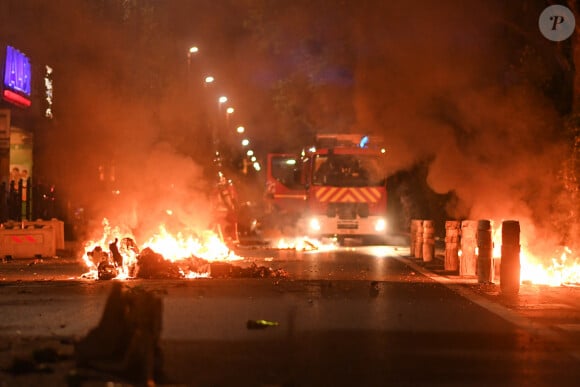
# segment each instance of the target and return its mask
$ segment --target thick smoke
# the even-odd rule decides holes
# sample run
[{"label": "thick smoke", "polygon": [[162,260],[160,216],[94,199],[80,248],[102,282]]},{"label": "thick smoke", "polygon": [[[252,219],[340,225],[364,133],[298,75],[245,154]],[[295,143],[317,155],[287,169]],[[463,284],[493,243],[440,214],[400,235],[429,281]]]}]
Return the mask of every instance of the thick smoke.
[{"label": "thick smoke", "polygon": [[210,225],[211,219],[209,200],[211,182],[205,173],[211,162],[211,145],[199,88],[187,79],[187,50],[189,42],[183,42],[165,34],[170,26],[162,14],[155,14],[155,18],[147,18],[148,5],[124,2],[105,6],[92,2],[58,0],[61,7],[49,8],[49,2],[38,1],[36,7],[44,3],[46,13],[42,19],[42,25],[54,24],[55,28],[46,31],[44,44],[45,57],[54,59],[54,119],[47,133],[41,133],[45,147],[38,146],[37,177],[56,183],[60,203],[66,204],[62,209],[71,222],[82,221],[73,217],[82,207],[86,218],[86,238],[102,231],[102,220],[107,217],[111,226],[118,226],[134,234],[140,244],[160,230],[159,226],[164,224],[171,233],[206,230]]},{"label": "thick smoke", "polygon": [[521,221],[523,233],[528,241],[549,237],[550,243],[557,244],[560,239],[550,233],[550,218],[557,185],[556,179],[563,149],[556,135],[560,121],[550,102],[527,84],[509,79],[509,52],[501,33],[508,31],[506,16],[490,2],[456,2],[447,1],[428,4],[384,2],[380,10],[361,9],[361,20],[356,26],[358,44],[362,50],[356,72],[355,106],[357,114],[357,126],[374,130],[385,137],[389,158],[389,169],[394,172],[406,169],[421,161],[431,160],[427,180],[431,188],[438,193],[454,192],[460,200],[447,210],[449,218],[491,219],[498,225],[502,220],[515,219]]},{"label": "thick smoke", "polygon": [[[249,134],[272,146],[279,140],[304,140],[298,126],[277,128],[268,87],[276,83],[280,67],[289,74],[299,67],[311,78],[312,58],[316,68],[355,62],[353,103],[357,121],[352,130],[380,133],[387,143],[389,173],[407,170],[421,162],[429,161],[428,183],[436,193],[454,192],[460,200],[448,209],[449,218],[519,219],[528,238],[551,240],[549,221],[557,188],[556,175],[563,152],[558,138],[559,118],[551,102],[519,74],[517,53],[524,39],[533,47],[547,45],[538,31],[534,7],[529,8],[529,23],[511,19],[519,14],[501,1],[396,1],[366,0],[337,3],[329,0],[294,2],[227,1],[171,2],[99,2],[63,0],[7,1],[4,31],[17,30],[19,23],[28,25],[29,38],[13,42],[45,58],[59,58],[54,65],[54,127],[38,136],[38,174],[56,182],[71,207],[87,204],[95,207],[93,222],[100,225],[101,216],[114,216],[145,235],[158,219],[169,219],[179,226],[209,223],[207,188],[213,182],[205,181],[203,172],[210,159],[211,140],[202,110],[208,95],[192,87],[187,75],[185,49],[194,42],[211,51],[210,67],[200,61],[192,62],[190,72],[221,71],[233,91],[235,111],[255,118],[246,124]],[[319,122],[302,118],[304,110],[316,118],[323,115],[316,106],[327,105],[336,109],[326,113],[328,127],[335,128],[336,121],[351,122],[336,101],[344,101],[346,87],[333,89],[340,98],[316,105],[319,92],[282,100],[289,114],[298,116],[294,122]],[[304,40],[309,42],[305,51],[292,49]],[[525,2],[543,8],[540,0]]]}]

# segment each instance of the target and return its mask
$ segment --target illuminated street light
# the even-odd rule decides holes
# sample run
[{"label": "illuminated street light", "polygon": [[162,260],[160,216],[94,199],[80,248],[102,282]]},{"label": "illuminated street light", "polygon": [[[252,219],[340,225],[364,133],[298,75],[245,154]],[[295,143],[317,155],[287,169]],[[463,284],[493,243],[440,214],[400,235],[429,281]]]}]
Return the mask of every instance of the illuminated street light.
[{"label": "illuminated street light", "polygon": [[221,96],[218,98],[218,102],[221,104],[222,104],[228,101],[228,98],[225,96]]},{"label": "illuminated street light", "polygon": [[250,157],[254,155],[254,154],[253,150],[248,150],[246,153],[247,156]]},{"label": "illuminated street light", "polygon": [[243,126],[242,126],[238,126],[236,130],[238,134],[239,133],[241,134],[244,133],[245,129]]},{"label": "illuminated street light", "polygon": [[197,46],[193,46],[189,48],[187,55],[187,69],[188,73],[190,72],[191,60],[192,54],[196,54],[199,50]]},{"label": "illuminated street light", "polygon": [[228,107],[226,110],[226,127],[229,127],[230,125],[230,115],[233,114],[234,110],[234,108],[232,107]]},{"label": "illuminated street light", "polygon": [[242,146],[244,146],[244,147],[249,145],[249,143],[250,143],[248,139],[243,139],[241,142]]},{"label": "illuminated street light", "polygon": [[188,67],[191,62],[191,56],[199,51],[198,47],[194,46],[193,46],[189,48],[187,55],[188,63]]},{"label": "illuminated street light", "polygon": [[256,156],[252,156],[250,160],[253,162],[256,162],[257,160]]},{"label": "illuminated street light", "polygon": [[253,166],[256,171],[260,171],[261,169],[261,167],[259,163],[258,162],[254,162],[253,165]]},{"label": "illuminated street light", "polygon": [[206,76],[204,80],[205,84],[208,85],[214,82],[215,80],[216,79],[212,76]]}]

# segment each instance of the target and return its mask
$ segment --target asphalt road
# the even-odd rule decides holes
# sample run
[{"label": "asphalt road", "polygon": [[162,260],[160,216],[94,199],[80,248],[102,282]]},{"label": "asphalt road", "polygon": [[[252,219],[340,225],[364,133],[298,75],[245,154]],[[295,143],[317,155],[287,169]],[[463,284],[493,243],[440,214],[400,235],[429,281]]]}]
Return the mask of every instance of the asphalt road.
[{"label": "asphalt road", "polygon": [[[329,252],[303,253],[292,251],[245,250],[243,266],[251,262],[288,271],[287,278],[217,278],[189,280],[128,280],[123,282],[124,288],[143,289],[162,300],[161,357],[157,360],[164,373],[156,382],[160,385],[225,386],[487,386],[493,385],[577,386],[580,375],[580,316],[577,289],[524,286],[517,297],[503,297],[493,285],[478,285],[472,280],[446,275],[436,268],[406,257],[406,249],[391,247],[352,247]],[[0,386],[66,385],[72,381],[80,385],[104,385],[109,381],[122,381],[115,373],[89,372],[75,366],[73,345],[99,323],[114,281],[80,280],[84,268],[73,260],[9,261],[0,265],[0,364],[4,372],[0,373]],[[44,348],[56,349],[59,359],[15,374],[15,359],[28,359]],[[279,324],[265,329],[248,329],[247,320],[264,319]]]}]

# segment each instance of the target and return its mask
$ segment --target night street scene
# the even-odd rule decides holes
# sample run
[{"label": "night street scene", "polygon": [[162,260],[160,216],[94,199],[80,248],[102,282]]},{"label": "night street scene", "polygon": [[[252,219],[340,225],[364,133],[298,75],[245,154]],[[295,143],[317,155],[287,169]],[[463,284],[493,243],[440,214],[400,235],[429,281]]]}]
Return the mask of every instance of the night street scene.
[{"label": "night street scene", "polygon": [[25,386],[254,386],[259,387],[350,386],[578,386],[580,382],[580,84],[579,1],[513,0],[0,0],[0,387]]}]

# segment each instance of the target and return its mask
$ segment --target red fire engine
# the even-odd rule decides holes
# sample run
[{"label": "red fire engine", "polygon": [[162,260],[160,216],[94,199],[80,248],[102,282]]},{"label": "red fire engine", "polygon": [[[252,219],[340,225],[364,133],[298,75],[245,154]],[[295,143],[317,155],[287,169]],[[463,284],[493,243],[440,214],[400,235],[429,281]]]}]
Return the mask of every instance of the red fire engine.
[{"label": "red fire engine", "polygon": [[386,236],[387,193],[386,184],[386,172],[384,166],[385,150],[380,145],[378,139],[368,136],[347,134],[316,135],[315,145],[302,151],[300,155],[288,154],[269,154],[267,168],[267,193],[271,216],[279,222],[296,225],[298,233],[315,237],[330,236],[341,238],[348,236]]}]

